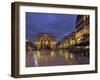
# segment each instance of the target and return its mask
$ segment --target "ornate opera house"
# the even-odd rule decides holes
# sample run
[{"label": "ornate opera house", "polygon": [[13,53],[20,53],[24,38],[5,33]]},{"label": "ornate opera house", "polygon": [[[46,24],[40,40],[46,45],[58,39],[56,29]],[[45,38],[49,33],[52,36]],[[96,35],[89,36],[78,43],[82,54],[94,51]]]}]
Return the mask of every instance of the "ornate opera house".
[{"label": "ornate opera house", "polygon": [[55,49],[56,47],[56,37],[51,33],[38,33],[36,37],[35,36],[35,40],[34,44],[37,50],[38,49],[45,49],[43,48],[48,49]]}]

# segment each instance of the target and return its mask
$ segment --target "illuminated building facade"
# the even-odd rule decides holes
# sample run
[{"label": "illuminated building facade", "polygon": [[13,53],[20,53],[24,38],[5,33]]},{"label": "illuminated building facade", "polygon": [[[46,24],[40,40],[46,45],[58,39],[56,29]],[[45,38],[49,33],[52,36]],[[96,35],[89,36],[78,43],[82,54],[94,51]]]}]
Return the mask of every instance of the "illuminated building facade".
[{"label": "illuminated building facade", "polygon": [[58,48],[67,48],[75,44],[76,44],[75,33],[76,32],[74,32],[70,33],[67,37],[66,35],[57,45],[58,45]]},{"label": "illuminated building facade", "polygon": [[76,26],[75,35],[77,43],[76,44],[77,50],[81,52],[80,53],[82,52],[82,55],[87,56],[89,56],[89,41],[90,43],[89,38],[90,33],[89,26],[90,26],[89,23],[89,16],[85,15],[79,15],[76,20]]},{"label": "illuminated building facade", "polygon": [[35,43],[34,44],[37,49],[41,49],[45,48],[50,49],[51,48],[52,49],[56,48],[56,39],[54,35],[50,33],[40,33],[36,36],[35,41]]},{"label": "illuminated building facade", "polygon": [[77,44],[81,43],[82,42],[87,38],[89,38],[89,16],[81,15],[79,15],[76,20],[76,27],[75,34],[77,42]]},{"label": "illuminated building facade", "polygon": [[[62,40],[61,39],[57,45],[58,48],[69,48],[74,47],[78,45],[83,45],[86,44],[86,47],[90,48],[89,47],[89,16],[85,15],[79,15],[78,17],[77,15],[76,24],[75,31],[71,33],[67,36],[65,36]],[[83,46],[80,46],[81,47]],[[78,46],[78,47],[79,47],[79,46]]]}]

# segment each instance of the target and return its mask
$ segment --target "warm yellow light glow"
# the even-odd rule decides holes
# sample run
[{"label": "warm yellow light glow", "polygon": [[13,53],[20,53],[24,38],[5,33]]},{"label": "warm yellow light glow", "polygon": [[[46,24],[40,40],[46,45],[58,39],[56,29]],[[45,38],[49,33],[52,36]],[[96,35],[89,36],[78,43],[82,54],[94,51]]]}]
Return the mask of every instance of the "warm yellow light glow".
[{"label": "warm yellow light glow", "polygon": [[40,57],[40,51],[37,51],[37,55],[39,59]]},{"label": "warm yellow light glow", "polygon": [[40,42],[36,43],[39,45],[40,45]]},{"label": "warm yellow light glow", "polygon": [[90,47],[88,46],[84,47],[87,49]]},{"label": "warm yellow light glow", "polygon": [[65,46],[65,42],[63,45]]},{"label": "warm yellow light glow", "polygon": [[54,51],[51,51],[51,56],[54,56]]},{"label": "warm yellow light glow", "polygon": [[47,46],[48,42],[48,41],[45,42]]},{"label": "warm yellow light glow", "polygon": [[56,43],[57,42],[53,42],[54,46]]},{"label": "warm yellow light glow", "polygon": [[36,44],[38,44],[37,40],[35,43]]},{"label": "warm yellow light glow", "polygon": [[70,54],[70,58],[74,58],[73,54]]},{"label": "warm yellow light glow", "polygon": [[66,52],[65,57],[66,61],[68,58],[68,54]]},{"label": "warm yellow light glow", "polygon": [[62,48],[62,45],[59,46]]},{"label": "warm yellow light glow", "polygon": [[55,42],[51,42],[51,44],[55,44]]}]

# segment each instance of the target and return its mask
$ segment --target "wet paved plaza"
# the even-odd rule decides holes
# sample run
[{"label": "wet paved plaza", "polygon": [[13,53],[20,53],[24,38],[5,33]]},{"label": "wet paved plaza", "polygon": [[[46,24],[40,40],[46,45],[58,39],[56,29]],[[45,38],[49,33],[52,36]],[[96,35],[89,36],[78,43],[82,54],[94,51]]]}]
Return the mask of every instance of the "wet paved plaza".
[{"label": "wet paved plaza", "polygon": [[82,54],[72,53],[67,50],[61,50],[63,49],[59,50],[49,50],[43,49],[45,50],[41,50],[27,51],[26,54],[26,67],[31,67],[46,66],[56,66],[60,65],[58,66],[63,65],[76,65],[85,64],[89,64],[89,57],[81,55]]}]

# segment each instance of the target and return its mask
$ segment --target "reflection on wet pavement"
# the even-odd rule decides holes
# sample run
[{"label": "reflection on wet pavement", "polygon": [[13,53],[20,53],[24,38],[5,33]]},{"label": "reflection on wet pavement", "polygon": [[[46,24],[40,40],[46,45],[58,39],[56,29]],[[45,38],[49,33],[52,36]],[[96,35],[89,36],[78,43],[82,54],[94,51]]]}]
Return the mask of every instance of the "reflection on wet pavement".
[{"label": "reflection on wet pavement", "polygon": [[55,66],[58,65],[56,66],[61,65],[72,65],[85,64],[89,64],[89,57],[87,57],[74,53],[72,53],[66,50],[37,50],[33,51],[28,51],[26,54],[26,67],[30,67],[45,66]]}]

